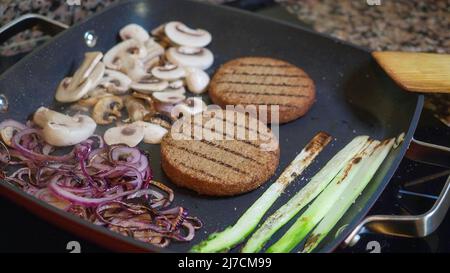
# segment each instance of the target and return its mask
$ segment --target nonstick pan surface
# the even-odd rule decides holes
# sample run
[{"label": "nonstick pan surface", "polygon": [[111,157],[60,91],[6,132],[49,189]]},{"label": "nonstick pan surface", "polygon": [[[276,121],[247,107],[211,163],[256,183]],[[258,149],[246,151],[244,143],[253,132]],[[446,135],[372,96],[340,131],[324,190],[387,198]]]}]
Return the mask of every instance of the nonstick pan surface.
[{"label": "nonstick pan surface", "polygon": [[[213,41],[209,47],[215,55],[215,64],[209,71],[211,75],[219,65],[231,59],[243,56],[267,56],[285,60],[303,68],[315,82],[317,93],[317,100],[311,111],[301,119],[280,126],[281,159],[277,172],[267,184],[252,192],[238,196],[222,198],[200,196],[189,190],[180,188],[171,183],[160,168],[160,145],[141,145],[140,147],[150,152],[151,164],[156,180],[162,181],[175,190],[175,204],[188,208],[191,215],[198,216],[205,224],[191,243],[173,243],[165,250],[117,234],[91,224],[50,206],[5,183],[1,183],[0,192],[6,197],[10,198],[48,220],[106,246],[121,251],[167,251],[184,252],[213,232],[232,224],[263,192],[317,132],[325,130],[335,138],[303,175],[306,179],[293,182],[265,216],[271,214],[307,183],[308,179],[315,173],[338,151],[356,135],[366,134],[379,139],[397,136],[402,132],[407,133],[404,143],[390,154],[368,186],[330,234],[321,244],[317,251],[325,252],[332,251],[366,214],[388,183],[404,154],[417,124],[423,102],[423,97],[408,93],[400,89],[382,70],[367,51],[301,28],[233,9],[186,1],[167,0],[155,1],[126,1],[114,6],[65,31],[20,61],[0,77],[0,90],[9,100],[9,112],[0,114],[0,120],[11,118],[24,122],[41,104],[57,110],[67,110],[67,106],[54,102],[54,93],[59,82],[67,75],[71,75],[82,60],[85,52],[95,50],[105,52],[118,42],[119,29],[129,23],[137,23],[150,30],[165,22],[177,20],[194,27],[203,28],[212,33]],[[84,32],[93,30],[99,36],[95,48],[88,48],[83,40]],[[285,232],[287,227],[277,233],[269,244],[274,241]]]}]

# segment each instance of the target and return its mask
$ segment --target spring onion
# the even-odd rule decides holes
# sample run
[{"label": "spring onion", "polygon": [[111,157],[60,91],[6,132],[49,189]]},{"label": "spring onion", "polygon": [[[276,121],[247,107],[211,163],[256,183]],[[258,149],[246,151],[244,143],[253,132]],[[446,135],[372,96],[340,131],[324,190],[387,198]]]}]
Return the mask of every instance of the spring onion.
[{"label": "spring onion", "polygon": [[255,228],[267,211],[282,193],[286,187],[308,167],[316,157],[331,140],[331,136],[320,131],[296,157],[280,176],[263,194],[238,220],[234,225],[227,228],[221,232],[211,234],[209,238],[192,248],[190,252],[216,252],[225,251],[243,241]]},{"label": "spring onion", "polygon": [[270,253],[281,253],[290,251],[299,244],[315,226],[336,203],[341,198],[342,194],[346,187],[359,171],[361,167],[361,163],[363,159],[372,153],[372,152],[379,143],[379,141],[369,140],[366,147],[355,156],[351,160],[338,174],[329,184],[324,190],[312,203],[308,208],[297,220],[285,234],[274,244],[266,251]]},{"label": "spring onion", "polygon": [[311,252],[322,240],[330,231],[353,203],[370,181],[379,167],[386,157],[393,146],[395,141],[394,139],[389,139],[382,142],[369,157],[365,158],[361,164],[361,167],[359,171],[348,185],[342,194],[342,198],[330,209],[323,219],[313,231],[305,244],[304,252]]},{"label": "spring onion", "polygon": [[329,183],[338,173],[356,154],[362,150],[367,143],[368,139],[368,136],[359,136],[355,138],[340,151],[312,178],[308,184],[304,187],[293,197],[266,220],[261,226],[251,237],[241,251],[247,253],[251,253],[260,251],[273,234],[283,226],[291,219],[305,206],[313,200]]}]

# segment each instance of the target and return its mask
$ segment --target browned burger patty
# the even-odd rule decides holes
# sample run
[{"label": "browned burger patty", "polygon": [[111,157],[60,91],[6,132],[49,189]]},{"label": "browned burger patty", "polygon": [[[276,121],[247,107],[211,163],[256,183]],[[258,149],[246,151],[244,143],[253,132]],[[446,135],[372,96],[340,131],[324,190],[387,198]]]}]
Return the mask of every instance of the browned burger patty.
[{"label": "browned burger patty", "polygon": [[[201,194],[219,196],[225,196],[241,194],[252,190],[258,187],[268,180],[274,174],[279,162],[279,148],[277,139],[265,125],[259,122],[259,129],[254,130],[253,127],[249,127],[249,121],[257,120],[244,114],[233,111],[216,110],[221,115],[215,115],[209,110],[192,118],[189,127],[198,129],[202,132],[204,137],[194,139],[192,133],[181,130],[174,124],[172,132],[166,135],[161,144],[162,167],[167,176],[177,185],[191,189]],[[223,121],[225,116],[239,118],[246,123],[239,123],[236,119]],[[211,127],[211,121],[217,122],[221,126]],[[177,122],[189,122],[189,118],[185,117]],[[246,136],[239,139],[235,137],[239,135],[238,131]],[[225,126],[233,126],[231,130]],[[204,138],[207,133],[210,138]],[[186,139],[180,139],[181,135]],[[201,118],[196,121],[196,117]],[[259,139],[254,139],[255,135]]]},{"label": "browned burger patty", "polygon": [[294,120],[306,114],[313,104],[315,100],[315,88],[313,80],[301,69],[291,64],[284,61],[270,58],[258,57],[245,57],[232,60],[221,66],[215,74],[211,82],[209,90],[209,94],[213,102],[223,107],[227,105],[263,105],[268,105],[270,110],[270,105],[279,105],[279,123],[285,123]]}]

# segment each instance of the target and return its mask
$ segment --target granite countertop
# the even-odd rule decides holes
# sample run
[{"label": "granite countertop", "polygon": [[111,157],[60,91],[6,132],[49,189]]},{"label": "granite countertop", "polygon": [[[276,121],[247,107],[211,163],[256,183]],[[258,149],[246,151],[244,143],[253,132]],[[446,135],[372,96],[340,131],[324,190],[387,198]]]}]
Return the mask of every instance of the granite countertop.
[{"label": "granite countertop", "polygon": [[[290,13],[296,16],[301,22],[305,23],[318,32],[326,33],[343,40],[374,50],[393,50],[444,53],[450,53],[450,0],[430,0],[426,1],[414,0],[346,0],[337,1],[333,0],[275,0]],[[81,20],[87,16],[94,13],[119,0],[80,0],[81,5],[69,5],[77,0],[58,1],[46,0],[1,0],[0,5],[0,26],[21,15],[30,12],[42,14],[70,25]],[[38,31],[26,31],[0,47],[0,55],[6,56],[28,51],[38,42],[50,38],[44,36]],[[427,96],[426,106],[430,109],[438,110],[436,116],[450,127],[450,95]],[[213,3],[236,2],[232,0],[200,0]]]}]

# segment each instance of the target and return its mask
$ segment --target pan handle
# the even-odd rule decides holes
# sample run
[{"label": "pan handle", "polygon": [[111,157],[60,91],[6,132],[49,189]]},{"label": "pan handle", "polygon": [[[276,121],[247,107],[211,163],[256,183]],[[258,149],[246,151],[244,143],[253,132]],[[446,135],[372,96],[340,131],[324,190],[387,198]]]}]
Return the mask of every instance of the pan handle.
[{"label": "pan handle", "polygon": [[[356,245],[360,238],[360,234],[370,232],[403,237],[426,237],[437,229],[445,217],[450,206],[450,175],[447,180],[438,198],[431,209],[426,213],[419,215],[375,215],[365,218],[347,237],[343,243],[343,247]],[[412,160],[434,165],[450,168],[450,148],[412,139],[406,157]]]},{"label": "pan handle", "polygon": [[389,235],[404,237],[426,237],[437,229],[445,217],[450,205],[450,176],[449,176],[444,187],[432,208],[426,213],[419,215],[395,216],[397,215],[374,215],[366,218],[357,226],[343,242],[343,246],[353,246],[360,240],[360,234],[367,232],[374,232]]},{"label": "pan handle", "polygon": [[68,25],[54,20],[41,15],[37,14],[30,13],[19,17],[6,24],[0,28],[0,44],[2,44],[15,35],[25,30],[30,29],[37,26],[43,32],[53,36],[69,27]]}]

